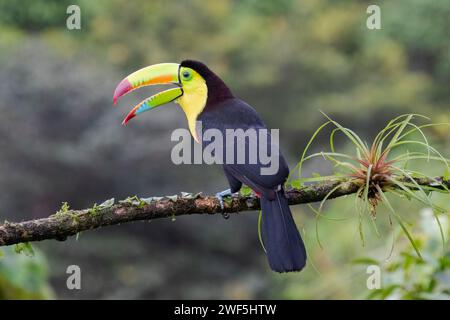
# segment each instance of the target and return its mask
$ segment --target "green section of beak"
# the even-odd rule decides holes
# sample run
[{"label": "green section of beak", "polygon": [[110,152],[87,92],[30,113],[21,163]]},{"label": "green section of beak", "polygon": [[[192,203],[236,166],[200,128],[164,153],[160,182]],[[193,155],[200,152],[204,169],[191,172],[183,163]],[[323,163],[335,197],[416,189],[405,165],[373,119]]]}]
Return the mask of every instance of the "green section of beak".
[{"label": "green section of beak", "polygon": [[146,99],[134,107],[123,121],[123,124],[126,125],[129,120],[140,114],[144,112],[155,108],[161,105],[165,104],[174,100],[179,97],[183,94],[183,90],[180,88],[173,88],[161,92],[154,95]]}]

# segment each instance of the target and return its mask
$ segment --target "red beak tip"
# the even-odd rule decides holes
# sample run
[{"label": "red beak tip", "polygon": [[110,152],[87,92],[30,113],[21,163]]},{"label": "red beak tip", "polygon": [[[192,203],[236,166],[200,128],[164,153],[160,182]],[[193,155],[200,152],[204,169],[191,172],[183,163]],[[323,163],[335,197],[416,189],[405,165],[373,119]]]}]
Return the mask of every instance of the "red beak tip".
[{"label": "red beak tip", "polygon": [[126,126],[129,121],[136,116],[133,112],[132,114],[127,115],[127,117],[123,120],[122,125]]},{"label": "red beak tip", "polygon": [[113,100],[115,105],[117,102],[118,98],[124,95],[130,91],[132,90],[132,86],[129,81],[125,78],[119,83],[114,92]]}]

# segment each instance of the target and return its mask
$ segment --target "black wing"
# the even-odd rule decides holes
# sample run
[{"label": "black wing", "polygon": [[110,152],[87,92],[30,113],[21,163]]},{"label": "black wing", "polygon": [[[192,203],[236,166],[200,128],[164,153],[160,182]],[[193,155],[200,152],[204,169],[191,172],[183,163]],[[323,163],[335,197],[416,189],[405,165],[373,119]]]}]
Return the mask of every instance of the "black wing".
[{"label": "black wing", "polygon": [[[241,100],[237,99],[229,99],[212,109],[202,113],[198,119],[202,124],[203,133],[208,129],[216,129],[222,132],[224,139],[223,153],[224,169],[233,190],[238,186],[237,180],[247,185],[256,191],[266,195],[271,198],[274,190],[280,185],[284,183],[289,173],[289,170],[285,160],[280,151],[276,141],[273,143],[272,138],[269,131],[255,110],[250,106]],[[241,129],[250,133],[244,140],[236,140],[233,145],[226,143],[233,138],[226,129]],[[211,141],[203,141],[203,148],[213,142]],[[268,157],[263,155],[270,155],[270,161]],[[255,145],[258,147],[255,153]],[[245,157],[242,155],[245,151]]]}]

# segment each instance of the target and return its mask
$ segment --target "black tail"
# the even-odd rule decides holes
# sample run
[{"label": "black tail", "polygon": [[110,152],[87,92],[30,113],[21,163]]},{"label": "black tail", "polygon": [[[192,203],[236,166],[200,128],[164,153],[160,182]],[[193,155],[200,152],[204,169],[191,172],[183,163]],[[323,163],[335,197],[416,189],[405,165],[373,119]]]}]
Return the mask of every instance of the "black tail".
[{"label": "black tail", "polygon": [[303,269],[306,263],[306,252],[305,247],[292,216],[288,203],[283,190],[276,192],[275,200],[269,200],[261,196],[262,220],[262,238],[271,269],[278,272],[299,271]]}]

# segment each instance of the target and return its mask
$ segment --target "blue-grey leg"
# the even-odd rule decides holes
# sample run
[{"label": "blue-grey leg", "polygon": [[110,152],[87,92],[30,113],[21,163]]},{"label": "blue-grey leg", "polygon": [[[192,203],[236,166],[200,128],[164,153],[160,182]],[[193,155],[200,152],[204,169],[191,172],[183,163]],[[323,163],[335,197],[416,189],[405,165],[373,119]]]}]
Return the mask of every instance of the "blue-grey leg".
[{"label": "blue-grey leg", "polygon": [[224,198],[226,197],[230,197],[232,194],[231,189],[229,189],[216,193],[216,197],[219,201],[222,210],[222,214],[223,218],[228,219],[229,217],[229,213],[224,212]]}]

